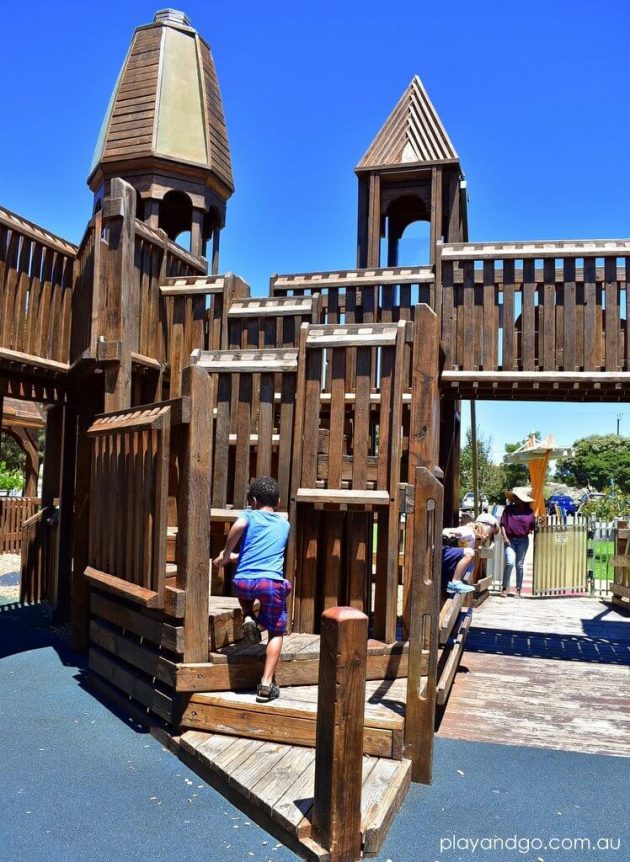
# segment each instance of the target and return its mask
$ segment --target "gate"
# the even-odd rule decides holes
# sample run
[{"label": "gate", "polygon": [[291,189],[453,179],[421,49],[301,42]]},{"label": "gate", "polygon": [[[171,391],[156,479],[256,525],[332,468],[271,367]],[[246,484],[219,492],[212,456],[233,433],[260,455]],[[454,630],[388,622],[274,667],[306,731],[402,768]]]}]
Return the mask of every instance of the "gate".
[{"label": "gate", "polygon": [[534,540],[534,556],[532,594],[538,596],[585,595],[589,592],[587,576],[587,521],[578,517],[573,519],[560,516],[550,516],[545,524],[537,528]]}]

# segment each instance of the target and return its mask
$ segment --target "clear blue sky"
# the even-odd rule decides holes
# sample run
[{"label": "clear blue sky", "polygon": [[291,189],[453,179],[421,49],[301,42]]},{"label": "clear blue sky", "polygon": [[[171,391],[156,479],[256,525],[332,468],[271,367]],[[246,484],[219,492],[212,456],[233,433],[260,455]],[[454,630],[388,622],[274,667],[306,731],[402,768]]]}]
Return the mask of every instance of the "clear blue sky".
[{"label": "clear blue sky", "polygon": [[[221,268],[243,274],[256,293],[266,293],[270,273],[355,266],[356,182],[353,169],[411,78],[419,73],[458,151],[468,181],[471,240],[629,237],[630,172],[628,166],[630,67],[630,5],[623,0],[604,0],[596,5],[582,0],[535,0],[526,4],[455,0],[441,6],[410,0],[387,4],[372,1],[301,4],[189,0],[180,6],[212,48],[221,86],[233,158],[236,192],[228,205],[228,223],[222,238]],[[135,27],[151,21],[159,2],[116,0],[103,4],[40,1],[5,4],[0,44],[0,202],[76,243],[91,211],[91,196],[85,184],[93,149],[111,91]],[[630,406],[496,405],[479,403],[478,422],[500,450],[504,442],[522,437],[534,426],[567,444],[587,433],[615,431],[615,413],[624,412],[621,429],[630,435]]]}]

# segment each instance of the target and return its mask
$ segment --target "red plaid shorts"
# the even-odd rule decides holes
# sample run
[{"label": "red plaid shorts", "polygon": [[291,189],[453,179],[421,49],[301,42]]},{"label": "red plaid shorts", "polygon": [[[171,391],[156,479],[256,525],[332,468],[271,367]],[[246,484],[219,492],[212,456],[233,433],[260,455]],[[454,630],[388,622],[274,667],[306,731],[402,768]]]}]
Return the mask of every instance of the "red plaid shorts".
[{"label": "red plaid shorts", "polygon": [[286,596],[290,594],[293,585],[286,579],[280,580],[261,577],[253,579],[237,578],[233,579],[233,586],[237,598],[244,603],[259,601],[260,608],[256,618],[259,625],[268,631],[270,635],[282,635],[286,632],[287,616]]}]

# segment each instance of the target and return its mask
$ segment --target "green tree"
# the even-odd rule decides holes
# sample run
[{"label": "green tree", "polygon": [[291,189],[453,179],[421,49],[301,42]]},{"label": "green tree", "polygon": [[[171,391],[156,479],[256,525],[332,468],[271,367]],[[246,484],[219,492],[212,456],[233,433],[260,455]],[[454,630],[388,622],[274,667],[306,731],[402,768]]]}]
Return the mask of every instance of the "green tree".
[{"label": "green tree", "polygon": [[[492,437],[477,433],[477,465],[479,493],[487,496],[490,503],[498,503],[503,502],[503,478],[501,468],[492,462],[491,456],[492,444]],[[460,486],[463,494],[473,489],[472,472],[472,457],[473,453],[472,438],[472,429],[469,428],[466,433],[466,441],[460,453]]]},{"label": "green tree", "polygon": [[576,441],[573,445],[573,456],[557,461],[556,478],[565,483],[588,487],[598,491],[605,491],[611,488],[611,481],[619,492],[626,494],[630,492],[630,438],[613,435],[592,435]]}]

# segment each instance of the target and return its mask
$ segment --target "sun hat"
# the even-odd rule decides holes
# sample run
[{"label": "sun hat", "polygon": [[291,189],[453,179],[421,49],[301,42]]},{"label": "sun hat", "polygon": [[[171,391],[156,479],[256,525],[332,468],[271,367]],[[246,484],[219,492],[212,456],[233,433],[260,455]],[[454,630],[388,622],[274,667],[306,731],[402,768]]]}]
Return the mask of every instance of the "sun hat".
[{"label": "sun hat", "polygon": [[521,502],[526,503],[531,503],[535,502],[534,498],[530,494],[528,489],[523,487],[515,487],[510,491],[508,491],[506,496],[510,499],[515,498]]}]

